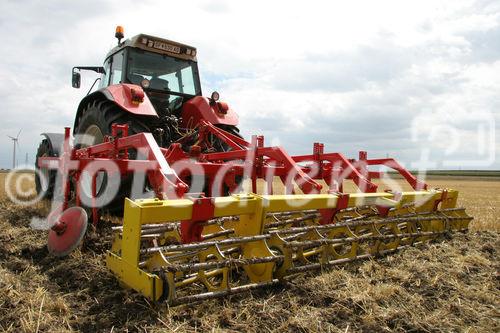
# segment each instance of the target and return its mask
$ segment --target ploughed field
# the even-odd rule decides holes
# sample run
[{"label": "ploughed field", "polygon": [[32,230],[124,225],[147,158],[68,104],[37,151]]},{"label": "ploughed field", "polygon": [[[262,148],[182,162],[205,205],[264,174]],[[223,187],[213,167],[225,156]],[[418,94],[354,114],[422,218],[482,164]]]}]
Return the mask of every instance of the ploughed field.
[{"label": "ploughed field", "polygon": [[[109,244],[106,230],[91,232],[83,247],[64,259],[50,257],[46,249],[46,232],[31,229],[30,222],[33,217],[44,218],[48,211],[48,203],[38,203],[24,207],[11,202],[4,191],[6,173],[0,173],[0,332],[61,332],[68,331],[101,332],[145,331],[149,332],[176,331],[281,331],[307,332],[394,331],[445,332],[451,331],[478,332],[500,332],[500,216],[500,178],[454,177],[436,176],[427,180],[432,187],[448,187],[460,190],[460,205],[467,207],[468,214],[474,217],[468,234],[457,234],[452,238],[416,246],[386,257],[352,263],[329,270],[304,274],[283,285],[239,295],[226,299],[169,308],[162,304],[151,304],[136,293],[123,289],[105,267],[104,254]],[[32,175],[26,174],[20,183],[22,190],[28,192],[33,187]]]}]

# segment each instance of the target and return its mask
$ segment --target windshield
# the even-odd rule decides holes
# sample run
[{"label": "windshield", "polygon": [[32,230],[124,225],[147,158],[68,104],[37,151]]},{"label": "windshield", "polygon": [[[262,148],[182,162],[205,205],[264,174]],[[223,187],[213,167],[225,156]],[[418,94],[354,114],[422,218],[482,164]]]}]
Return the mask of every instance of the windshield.
[{"label": "windshield", "polygon": [[149,87],[144,87],[150,89],[175,93],[191,95],[201,95],[198,73],[196,62],[171,57],[164,55],[148,52],[138,49],[129,49],[127,78],[130,82],[140,85],[144,79],[149,80]]}]

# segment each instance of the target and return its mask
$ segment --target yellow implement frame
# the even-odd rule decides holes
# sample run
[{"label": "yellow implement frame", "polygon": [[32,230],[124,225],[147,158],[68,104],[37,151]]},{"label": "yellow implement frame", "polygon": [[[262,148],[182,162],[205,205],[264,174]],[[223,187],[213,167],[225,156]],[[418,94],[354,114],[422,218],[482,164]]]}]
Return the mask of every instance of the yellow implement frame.
[{"label": "yellow implement frame", "polygon": [[[107,252],[107,265],[123,285],[139,292],[149,299],[156,301],[163,297],[168,298],[172,296],[172,288],[174,275],[163,276],[140,265],[141,245],[141,227],[147,224],[161,224],[191,219],[197,204],[190,199],[169,200],[149,199],[135,200],[125,199],[122,237],[116,237],[111,251]],[[291,211],[300,211],[337,208],[340,196],[333,194],[295,195],[270,195],[240,194],[226,197],[213,198],[214,218],[233,216],[239,216],[239,222],[234,224],[234,235],[239,237],[263,235],[267,214]],[[439,205],[439,209],[453,208],[456,204],[458,192],[453,190],[432,190],[428,191],[405,192],[396,194],[390,193],[354,193],[349,195],[348,207],[355,207],[381,205],[395,208],[414,203],[416,211],[431,212]],[[277,270],[273,261],[244,264],[245,271],[252,283],[263,283],[273,281]],[[265,238],[243,244],[243,258],[271,258],[275,255],[269,248]],[[166,288],[165,283],[171,286]]]}]

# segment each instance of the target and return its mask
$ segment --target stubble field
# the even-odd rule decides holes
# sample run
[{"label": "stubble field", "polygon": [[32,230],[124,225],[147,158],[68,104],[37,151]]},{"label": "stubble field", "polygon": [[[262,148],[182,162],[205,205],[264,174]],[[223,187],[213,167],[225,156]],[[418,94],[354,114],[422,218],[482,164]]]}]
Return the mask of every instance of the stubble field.
[{"label": "stubble field", "polygon": [[[31,217],[44,217],[48,210],[47,203],[38,203],[24,208],[13,203],[5,196],[5,174],[0,173],[0,332],[61,332],[68,331],[101,332],[226,331],[247,331],[256,332],[279,331],[305,332],[400,331],[433,332],[500,332],[500,262],[499,258],[500,242],[500,181],[470,177],[440,177],[427,180],[434,187],[448,187],[460,190],[460,205],[467,207],[467,212],[475,218],[471,223],[469,233],[404,250],[391,256],[349,264],[316,274],[305,274],[283,285],[222,300],[215,300],[172,308],[148,302],[137,294],[123,289],[104,266],[105,241],[98,241],[95,237],[65,259],[52,258],[46,251],[46,232],[30,229]],[[29,174],[21,186],[28,192],[33,185]]]}]

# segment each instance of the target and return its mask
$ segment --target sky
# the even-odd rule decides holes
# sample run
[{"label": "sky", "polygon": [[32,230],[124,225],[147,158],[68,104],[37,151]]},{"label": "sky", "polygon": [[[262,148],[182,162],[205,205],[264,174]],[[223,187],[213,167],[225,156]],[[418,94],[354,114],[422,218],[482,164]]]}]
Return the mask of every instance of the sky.
[{"label": "sky", "polygon": [[359,150],[366,150],[371,158],[393,156],[410,168],[453,169],[500,169],[500,57],[500,1],[485,1],[250,1],[209,0],[197,1],[96,1],[58,1],[2,0],[0,4],[0,31],[2,38],[0,57],[0,169],[12,166],[12,142],[7,136],[15,136],[21,128],[17,164],[33,163],[42,132],[62,132],[65,126],[71,126],[79,102],[85,95],[96,77],[84,71],[81,90],[71,88],[71,67],[78,65],[102,65],[106,53],[115,45],[114,30],[116,25],[124,25],[126,37],[145,33],[196,46],[203,92],[206,97],[214,90],[239,114],[241,132],[248,139],[253,134],[264,134],[267,145],[281,145],[291,154],[311,153],[313,142],[324,142],[326,150],[343,153],[356,158]]}]

